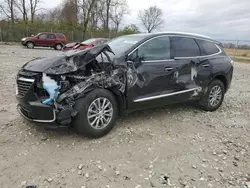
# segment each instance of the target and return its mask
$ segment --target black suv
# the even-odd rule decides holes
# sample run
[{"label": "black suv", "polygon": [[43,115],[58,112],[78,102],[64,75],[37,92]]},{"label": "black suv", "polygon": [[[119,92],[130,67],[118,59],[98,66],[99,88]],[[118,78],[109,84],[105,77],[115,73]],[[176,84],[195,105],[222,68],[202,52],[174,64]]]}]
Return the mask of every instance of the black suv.
[{"label": "black suv", "polygon": [[23,117],[33,122],[42,123],[54,128],[73,126],[78,132],[90,137],[100,137],[108,133],[113,127],[118,116],[124,112],[151,107],[155,107],[190,100],[197,101],[205,111],[214,111],[219,108],[231,83],[233,71],[233,62],[223,49],[220,43],[206,36],[184,33],[158,33],[156,34],[137,34],[118,37],[105,44],[87,50],[62,53],[54,57],[35,59],[24,65],[17,75],[17,88],[18,110]]}]

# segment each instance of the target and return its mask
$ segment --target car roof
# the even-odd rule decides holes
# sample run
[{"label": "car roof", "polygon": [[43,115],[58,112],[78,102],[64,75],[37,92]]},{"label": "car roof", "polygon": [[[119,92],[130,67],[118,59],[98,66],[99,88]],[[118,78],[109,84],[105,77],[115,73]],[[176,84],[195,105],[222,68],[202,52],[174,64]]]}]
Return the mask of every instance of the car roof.
[{"label": "car roof", "polygon": [[145,38],[149,38],[157,36],[166,35],[167,35],[184,36],[189,37],[205,40],[210,41],[214,43],[220,44],[220,42],[211,38],[211,37],[204,35],[193,33],[181,32],[165,31],[165,32],[149,33],[132,34],[129,36],[145,36]]},{"label": "car roof", "polygon": [[47,32],[41,32],[38,34],[59,34],[63,35],[65,34],[59,33]]}]

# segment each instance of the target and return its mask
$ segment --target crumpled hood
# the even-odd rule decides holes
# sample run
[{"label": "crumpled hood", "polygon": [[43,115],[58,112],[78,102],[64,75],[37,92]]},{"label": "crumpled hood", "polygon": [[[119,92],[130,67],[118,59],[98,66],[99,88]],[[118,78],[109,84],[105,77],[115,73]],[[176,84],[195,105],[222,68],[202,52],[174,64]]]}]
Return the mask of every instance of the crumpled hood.
[{"label": "crumpled hood", "polygon": [[29,71],[40,72],[44,72],[48,69],[52,67],[60,64],[63,60],[64,58],[65,60],[65,56],[54,56],[56,57],[42,58],[38,58],[30,61],[23,66],[23,69]]},{"label": "crumpled hood", "polygon": [[62,53],[56,56],[45,58],[40,58],[32,60],[24,65],[23,68],[24,70],[36,72],[43,72],[49,74],[63,74],[77,71],[79,67],[80,68],[86,65],[91,62],[101,53],[106,51],[114,54],[110,47],[106,44],[105,44],[94,48],[85,50],[78,50]]}]

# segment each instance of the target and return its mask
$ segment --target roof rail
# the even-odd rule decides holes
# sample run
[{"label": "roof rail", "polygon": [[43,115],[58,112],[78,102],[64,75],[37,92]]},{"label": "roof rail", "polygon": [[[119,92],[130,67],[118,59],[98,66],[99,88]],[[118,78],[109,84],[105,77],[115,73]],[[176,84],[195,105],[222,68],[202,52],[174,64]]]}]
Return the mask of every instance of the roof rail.
[{"label": "roof rail", "polygon": [[193,33],[183,32],[169,31],[165,31],[161,32],[158,32],[154,34],[168,33],[178,34],[189,35],[193,35],[194,36],[207,38],[211,39],[211,37],[204,35]]}]

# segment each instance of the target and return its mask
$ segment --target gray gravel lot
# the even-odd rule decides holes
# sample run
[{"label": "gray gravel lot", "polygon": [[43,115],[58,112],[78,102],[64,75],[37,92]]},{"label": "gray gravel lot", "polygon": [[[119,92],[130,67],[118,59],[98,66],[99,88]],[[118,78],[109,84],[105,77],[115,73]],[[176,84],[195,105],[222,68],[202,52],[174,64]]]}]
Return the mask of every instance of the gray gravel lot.
[{"label": "gray gravel lot", "polygon": [[2,46],[0,48],[0,61],[1,65],[0,74],[1,97],[0,116],[0,187],[4,188],[23,187],[27,185],[35,185],[39,188],[49,187],[54,188],[109,188],[149,188],[153,187],[218,188],[229,187],[250,188],[250,79],[250,64],[235,63],[235,72],[231,88],[226,95],[224,103],[218,111],[211,113],[202,111],[194,105],[188,104],[180,104],[167,107],[136,112],[125,116],[119,119],[114,130],[105,137],[95,140],[87,139],[76,134],[72,131],[47,131],[39,127],[24,121],[18,114],[16,110],[15,89],[15,76],[18,69],[26,62],[36,57],[53,55],[59,53],[53,50],[39,49],[30,50],[17,46]]}]

